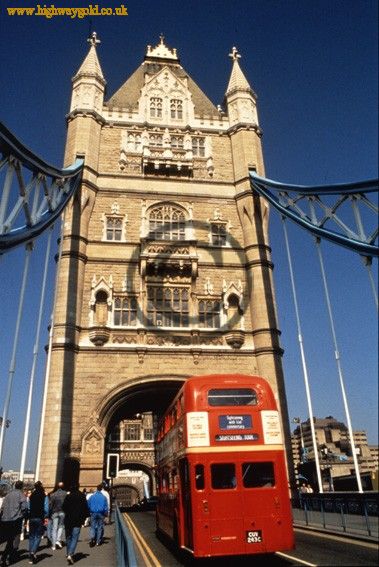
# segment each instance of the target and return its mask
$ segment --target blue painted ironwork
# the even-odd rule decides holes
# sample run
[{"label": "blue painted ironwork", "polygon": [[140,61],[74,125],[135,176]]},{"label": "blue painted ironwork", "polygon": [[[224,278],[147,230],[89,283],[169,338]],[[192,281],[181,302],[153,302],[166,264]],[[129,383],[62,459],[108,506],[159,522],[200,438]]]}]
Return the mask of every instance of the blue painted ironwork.
[{"label": "blue painted ironwork", "polygon": [[80,184],[84,161],[79,159],[71,166],[61,169],[56,168],[48,164],[35,155],[26,147],[0,122],[0,173],[4,178],[0,192],[0,253],[5,252],[19,245],[33,240],[43,232],[57,219]]},{"label": "blue painted ironwork", "polygon": [[[368,257],[379,257],[378,236],[378,225],[377,221],[379,210],[377,203],[371,198],[378,195],[379,184],[378,180],[373,180],[351,183],[308,187],[299,185],[285,184],[260,177],[253,170],[249,171],[251,188],[266,199],[284,216],[292,220],[319,238],[324,238]],[[371,213],[374,215],[373,219],[374,225],[367,236],[364,226],[368,224],[366,216]],[[350,210],[347,216],[342,212],[342,206],[350,205]],[[331,223],[334,228],[328,228]]]}]

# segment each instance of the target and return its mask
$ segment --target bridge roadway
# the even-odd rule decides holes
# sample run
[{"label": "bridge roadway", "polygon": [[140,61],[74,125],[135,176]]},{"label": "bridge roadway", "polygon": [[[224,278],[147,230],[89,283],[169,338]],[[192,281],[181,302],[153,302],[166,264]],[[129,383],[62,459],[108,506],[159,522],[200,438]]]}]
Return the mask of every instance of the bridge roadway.
[{"label": "bridge roadway", "polygon": [[129,512],[123,514],[125,521],[134,538],[138,567],[178,567],[184,565],[191,565],[195,567],[243,567],[258,567],[269,563],[270,567],[306,565],[307,566],[369,566],[378,564],[378,547],[376,543],[368,541],[364,541],[327,533],[320,533],[306,529],[295,528],[296,540],[296,549],[287,553],[278,553],[268,561],[266,556],[247,556],[223,560],[219,558],[198,560],[194,562],[190,556],[179,553],[171,553],[167,545],[163,544],[155,535],[155,512]]},{"label": "bridge roadway", "polygon": [[[329,533],[322,533],[296,528],[296,549],[287,553],[278,553],[268,561],[266,556],[244,557],[222,559],[218,558],[193,561],[190,556],[179,553],[173,553],[171,549],[155,536],[155,512],[129,512],[122,514],[134,540],[138,567],[178,567],[182,566],[203,567],[259,567],[266,564],[270,567],[301,566],[343,566],[348,567],[377,565],[378,547],[374,542],[353,539],[346,537]],[[114,524],[105,526],[105,533],[104,544],[99,547],[90,548],[88,544],[89,538],[88,528],[82,528],[74,563],[81,567],[117,567],[114,532]],[[65,549],[53,551],[47,547],[44,539],[37,554],[38,558],[37,564],[41,567],[61,567],[67,565]],[[28,539],[20,543],[19,558],[14,565],[28,565]],[[1,544],[0,549],[5,546]]]}]

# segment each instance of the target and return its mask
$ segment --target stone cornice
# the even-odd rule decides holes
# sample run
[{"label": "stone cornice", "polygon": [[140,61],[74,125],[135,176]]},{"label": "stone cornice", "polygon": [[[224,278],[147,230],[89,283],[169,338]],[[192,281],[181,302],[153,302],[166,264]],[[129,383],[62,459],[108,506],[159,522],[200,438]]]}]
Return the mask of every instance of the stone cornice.
[{"label": "stone cornice", "polygon": [[66,115],[66,121],[68,122],[76,118],[77,117],[90,117],[94,118],[97,123],[103,127],[106,123],[106,119],[101,115],[99,113],[92,109],[86,109],[76,108]]},{"label": "stone cornice", "polygon": [[248,131],[252,131],[256,132],[259,137],[263,137],[263,132],[261,128],[256,124],[247,123],[243,122],[240,122],[232,126],[227,130],[227,134],[230,135],[242,130]]}]

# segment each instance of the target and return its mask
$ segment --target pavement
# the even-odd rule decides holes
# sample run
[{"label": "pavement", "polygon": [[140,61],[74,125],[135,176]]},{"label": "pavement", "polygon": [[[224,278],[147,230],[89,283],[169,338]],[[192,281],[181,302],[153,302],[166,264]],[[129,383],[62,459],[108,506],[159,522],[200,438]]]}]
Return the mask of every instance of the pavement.
[{"label": "pavement", "polygon": [[[104,542],[101,546],[89,547],[89,527],[82,528],[74,559],[76,564],[81,567],[117,567],[115,539],[115,524],[105,526]],[[44,537],[37,553],[37,561],[36,565],[40,567],[58,567],[67,566],[66,551],[65,545],[61,550],[57,549],[54,551],[48,546]],[[19,552],[19,556],[12,565],[16,565],[20,567],[28,564],[29,555],[28,550],[28,538],[20,542]],[[0,547],[1,551],[4,549],[4,543]]]}]

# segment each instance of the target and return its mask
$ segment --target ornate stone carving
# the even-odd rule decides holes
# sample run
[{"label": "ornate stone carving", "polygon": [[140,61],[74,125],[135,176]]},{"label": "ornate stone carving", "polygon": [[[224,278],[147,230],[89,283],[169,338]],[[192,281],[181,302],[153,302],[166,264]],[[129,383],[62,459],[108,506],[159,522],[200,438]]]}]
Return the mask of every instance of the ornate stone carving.
[{"label": "ornate stone carving", "polygon": [[191,336],[182,336],[168,335],[164,336],[154,335],[148,335],[146,339],[146,344],[150,345],[167,346],[179,346],[190,345],[192,342]]},{"label": "ornate stone carving", "polygon": [[243,331],[234,330],[229,332],[225,335],[225,339],[226,341],[232,348],[237,349],[241,348],[245,340],[245,336]]},{"label": "ornate stone carving", "polygon": [[137,337],[133,335],[121,334],[117,334],[119,335],[113,335],[112,340],[113,343],[123,344],[121,343],[130,344],[138,344],[139,342],[138,337]]},{"label": "ornate stone carving", "polygon": [[89,329],[89,338],[92,343],[96,346],[103,346],[109,340],[111,332],[109,328],[104,326],[95,326]]}]

